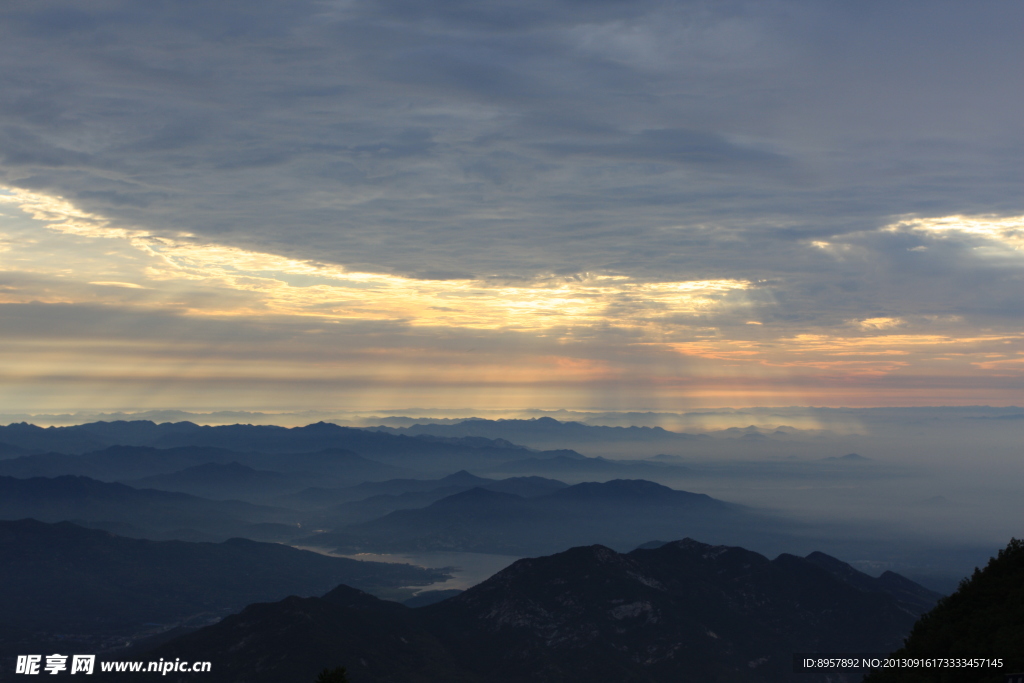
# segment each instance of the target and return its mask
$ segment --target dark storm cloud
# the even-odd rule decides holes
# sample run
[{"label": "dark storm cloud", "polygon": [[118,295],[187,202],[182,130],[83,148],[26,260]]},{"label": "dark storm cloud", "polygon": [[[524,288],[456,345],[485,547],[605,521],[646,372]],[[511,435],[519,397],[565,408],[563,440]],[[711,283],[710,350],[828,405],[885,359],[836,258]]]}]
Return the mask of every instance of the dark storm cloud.
[{"label": "dark storm cloud", "polygon": [[[271,2],[97,1],[8,1],[0,11],[0,182],[64,196],[119,225],[192,233],[238,246],[395,273],[472,275],[613,272],[651,280],[731,278],[767,281],[774,289],[765,316],[843,320],[871,315],[933,313],[949,306],[962,315],[1016,312],[1017,265],[992,265],[952,238],[915,253],[900,235],[871,232],[902,214],[1023,213],[1022,174],[1021,4],[1006,2],[581,2]],[[808,246],[814,240],[852,245],[859,251],[838,256]]]}]

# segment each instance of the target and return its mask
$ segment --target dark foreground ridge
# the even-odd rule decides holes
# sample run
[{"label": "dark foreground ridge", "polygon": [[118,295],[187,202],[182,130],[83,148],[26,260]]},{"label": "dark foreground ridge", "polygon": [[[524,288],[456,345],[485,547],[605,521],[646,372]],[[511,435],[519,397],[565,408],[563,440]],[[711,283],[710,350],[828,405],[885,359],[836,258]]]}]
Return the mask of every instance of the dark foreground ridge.
[{"label": "dark foreground ridge", "polygon": [[27,519],[0,523],[0,681],[15,655],[30,652],[61,652],[74,646],[76,652],[98,652],[178,628],[193,628],[207,624],[254,602],[277,600],[292,594],[316,596],[343,582],[380,595],[402,595],[401,586],[425,585],[447,578],[444,572],[405,565],[368,562],[326,556],[281,545],[236,538],[219,544],[130,539],[64,522],[53,524]]},{"label": "dark foreground ridge", "polygon": [[909,581],[895,583],[870,577],[833,558],[781,556],[773,560],[738,547],[711,546],[688,539],[622,554],[603,546],[578,547],[552,556],[521,560],[479,585],[443,602],[412,610],[342,585],[321,598],[288,598],[278,603],[253,605],[222,622],[172,641],[145,655],[147,659],[211,660],[213,673],[186,676],[170,674],[164,680],[257,683],[313,681],[318,671],[344,665],[353,682],[466,682],[715,681],[757,681],[824,680],[818,673],[795,679],[790,654],[800,651],[891,651],[900,645],[920,613],[920,604],[932,604],[937,596]]}]

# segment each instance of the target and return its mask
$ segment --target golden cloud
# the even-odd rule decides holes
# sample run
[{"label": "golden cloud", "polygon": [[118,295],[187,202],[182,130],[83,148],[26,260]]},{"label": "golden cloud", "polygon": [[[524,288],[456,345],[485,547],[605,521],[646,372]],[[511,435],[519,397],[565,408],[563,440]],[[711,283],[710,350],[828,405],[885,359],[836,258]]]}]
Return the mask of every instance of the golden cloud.
[{"label": "golden cloud", "polygon": [[[133,278],[89,279],[87,284],[136,289],[161,288],[178,292],[199,286],[205,291],[245,293],[248,299],[227,298],[227,307],[207,297],[201,304],[182,304],[189,314],[227,316],[290,315],[342,320],[399,320],[415,326],[447,326],[463,328],[533,330],[611,324],[629,327],[654,327],[672,317],[703,314],[723,307],[728,296],[750,288],[749,281],[731,279],[646,282],[615,274],[549,275],[511,284],[482,279],[420,279],[389,274],[353,271],[341,266],[202,242],[186,231],[169,237],[138,229],[114,228],[100,216],[81,211],[64,199],[8,188],[0,200],[17,206],[55,232],[82,238],[122,240],[145,258]],[[742,306],[742,301],[734,297],[727,303]]]},{"label": "golden cloud", "polygon": [[1005,248],[1015,251],[1024,251],[1024,216],[973,215],[952,215],[940,217],[928,217],[908,216],[888,226],[883,230],[892,232],[907,230],[939,238],[947,238],[955,235],[979,237]]}]

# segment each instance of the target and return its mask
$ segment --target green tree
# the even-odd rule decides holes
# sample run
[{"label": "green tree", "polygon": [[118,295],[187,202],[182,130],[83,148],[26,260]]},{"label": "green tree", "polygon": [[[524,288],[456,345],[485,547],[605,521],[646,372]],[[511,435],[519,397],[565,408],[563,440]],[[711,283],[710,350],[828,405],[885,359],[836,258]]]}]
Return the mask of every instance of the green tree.
[{"label": "green tree", "polygon": [[956,592],[940,601],[936,607],[917,622],[902,648],[891,656],[898,658],[1003,659],[1003,668],[981,667],[889,669],[872,673],[864,679],[864,683],[1002,683],[1006,673],[1024,672],[1024,540],[1012,539],[984,569],[976,569],[971,577],[962,581]]},{"label": "green tree", "polygon": [[315,683],[349,683],[349,679],[347,675],[347,671],[345,667],[337,667],[333,669],[324,669],[320,672],[315,680]]}]

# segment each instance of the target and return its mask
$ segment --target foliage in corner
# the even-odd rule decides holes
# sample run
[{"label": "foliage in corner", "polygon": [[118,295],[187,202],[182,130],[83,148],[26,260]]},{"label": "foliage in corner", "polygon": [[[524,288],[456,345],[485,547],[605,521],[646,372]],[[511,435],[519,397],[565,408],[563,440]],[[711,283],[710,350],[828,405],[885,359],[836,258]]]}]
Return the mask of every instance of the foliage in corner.
[{"label": "foliage in corner", "polygon": [[940,601],[937,606],[918,621],[902,648],[891,655],[896,658],[951,658],[955,659],[1002,658],[1003,668],[943,667],[892,669],[874,672],[864,679],[864,683],[1003,683],[1006,674],[1024,672],[1024,541],[1014,538],[982,569],[976,568],[972,576],[963,580],[956,592]]}]

